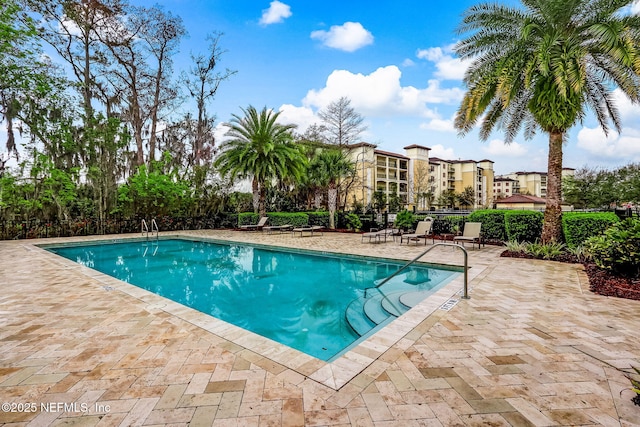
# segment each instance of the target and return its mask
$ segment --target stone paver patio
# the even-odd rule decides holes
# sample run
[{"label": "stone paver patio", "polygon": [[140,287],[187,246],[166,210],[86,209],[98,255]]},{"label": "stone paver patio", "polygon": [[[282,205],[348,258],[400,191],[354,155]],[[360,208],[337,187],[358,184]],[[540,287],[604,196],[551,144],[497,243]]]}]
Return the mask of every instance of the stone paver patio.
[{"label": "stone paver patio", "polygon": [[[459,299],[459,279],[333,363],[327,364],[48,253],[35,244],[124,238],[120,235],[79,238],[0,242],[0,403],[0,426],[123,426],[146,425],[196,426],[347,425],[374,426],[558,426],[640,426],[640,407],[632,405],[630,384],[619,370],[640,365],[640,302],[592,295],[581,266],[538,261],[501,258],[497,247],[469,250],[471,300]],[[425,248],[391,242],[376,244],[361,243],[359,235],[332,233],[312,237],[212,230],[179,234],[218,239],[410,260]],[[461,265],[462,257],[459,251],[439,246],[426,257],[425,261]],[[452,297],[457,303],[448,310],[439,308]]]}]

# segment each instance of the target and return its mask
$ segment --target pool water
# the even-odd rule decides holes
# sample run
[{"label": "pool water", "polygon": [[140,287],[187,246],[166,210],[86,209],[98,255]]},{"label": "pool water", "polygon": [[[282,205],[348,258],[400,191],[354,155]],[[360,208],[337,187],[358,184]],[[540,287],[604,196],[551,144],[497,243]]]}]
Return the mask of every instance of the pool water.
[{"label": "pool water", "polygon": [[372,258],[341,256],[322,253],[301,252],[243,245],[175,239],[152,242],[135,241],[46,248],[51,252],[207,314],[299,350],[327,362],[341,354],[356,342],[371,334],[450,281],[459,272],[422,266],[411,267],[377,289],[376,284],[400,268],[403,264]]}]

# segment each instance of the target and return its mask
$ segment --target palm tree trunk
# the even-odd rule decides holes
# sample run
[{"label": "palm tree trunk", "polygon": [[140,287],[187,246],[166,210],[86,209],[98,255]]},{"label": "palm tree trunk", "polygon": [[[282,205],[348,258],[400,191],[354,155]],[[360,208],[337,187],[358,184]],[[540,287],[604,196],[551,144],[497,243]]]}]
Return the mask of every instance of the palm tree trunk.
[{"label": "palm tree trunk", "polygon": [[330,229],[335,229],[335,214],[337,203],[337,188],[329,187],[328,192],[328,196],[329,220],[329,225]]},{"label": "palm tree trunk", "polygon": [[258,213],[260,205],[259,183],[258,182],[257,177],[256,179],[255,175],[252,181],[252,189],[253,201],[252,199],[253,205],[254,213]]},{"label": "palm tree trunk", "polygon": [[259,199],[259,216],[262,217],[266,216],[266,186],[262,183],[260,184]]},{"label": "palm tree trunk", "polygon": [[561,206],[562,198],[562,158],[563,156],[562,147],[564,139],[564,133],[558,131],[550,132],[549,139],[548,169],[547,174],[547,189],[546,204],[544,216],[544,223],[542,233],[542,243],[560,242],[563,240],[562,225],[562,210]]}]

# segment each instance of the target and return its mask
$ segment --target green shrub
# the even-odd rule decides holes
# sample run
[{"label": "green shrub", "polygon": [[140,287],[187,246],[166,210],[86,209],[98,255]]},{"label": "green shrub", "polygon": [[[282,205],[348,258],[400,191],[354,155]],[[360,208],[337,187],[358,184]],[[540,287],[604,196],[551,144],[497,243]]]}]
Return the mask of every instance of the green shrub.
[{"label": "green shrub", "polygon": [[[330,216],[328,211],[316,211],[312,212],[307,212],[306,214],[308,217],[308,225],[317,225],[321,226],[325,228],[329,228],[329,220]],[[340,228],[340,224],[337,223],[340,221],[336,221],[336,224],[338,224],[338,228]],[[344,221],[344,222],[346,226],[346,221]]]},{"label": "green shrub", "polygon": [[615,213],[611,212],[602,212],[600,213],[564,213],[562,217],[562,223],[565,240],[569,248],[574,248],[583,244],[588,238],[602,234],[607,228],[619,221],[619,219]]},{"label": "green shrub", "polygon": [[479,210],[470,214],[467,219],[468,222],[478,222],[482,223],[482,235],[485,240],[496,240],[501,242],[506,240],[505,217],[505,210],[493,210],[489,209],[487,210]]},{"label": "green shrub", "polygon": [[411,211],[403,210],[397,214],[395,222],[395,227],[405,230],[414,228],[414,224],[415,220],[414,215]]},{"label": "green shrub", "polygon": [[293,213],[276,212],[272,213],[267,213],[268,219],[269,217],[268,225],[278,226],[283,225],[291,225],[295,227],[307,225],[309,222],[309,216],[305,213],[299,213],[301,212]]},{"label": "green shrub", "polygon": [[617,274],[635,278],[640,276],[640,221],[635,219],[627,219],[616,223],[607,229],[603,235],[591,237],[585,243],[586,250],[590,253],[596,265],[601,268],[609,270]]},{"label": "green shrub", "polygon": [[505,211],[505,228],[508,240],[514,240],[520,242],[534,242],[540,239],[542,230],[543,220],[544,215],[540,212],[534,211]]},{"label": "green shrub", "polygon": [[239,213],[237,217],[238,219],[238,226],[246,225],[257,224],[259,220],[259,215],[252,212],[246,212],[242,213]]},{"label": "green shrub", "polygon": [[455,233],[463,230],[465,220],[465,216],[447,216],[443,217],[434,219],[434,224],[433,222],[432,229],[433,233],[437,235],[442,234],[446,234]]},{"label": "green shrub", "polygon": [[352,230],[358,231],[362,228],[362,223],[358,215],[354,213],[347,213],[345,216],[346,225],[347,229]]}]

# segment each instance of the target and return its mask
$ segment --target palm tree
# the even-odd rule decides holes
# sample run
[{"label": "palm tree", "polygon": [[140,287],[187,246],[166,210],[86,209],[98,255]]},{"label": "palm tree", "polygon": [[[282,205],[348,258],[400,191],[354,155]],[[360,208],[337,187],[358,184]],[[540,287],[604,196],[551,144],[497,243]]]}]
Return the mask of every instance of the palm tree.
[{"label": "palm tree", "polygon": [[305,170],[306,158],[294,143],[291,132],[296,126],[276,123],[279,113],[263,108],[259,113],[252,105],[246,109],[242,109],[244,117],[232,115],[227,134],[230,138],[221,145],[221,152],[214,164],[218,169],[221,175],[233,179],[240,179],[251,178],[254,198],[254,209],[263,217],[266,212],[266,185],[275,179],[299,178]]},{"label": "palm tree", "polygon": [[621,128],[620,116],[612,94],[616,86],[634,102],[640,101],[640,54],[640,17],[630,15],[629,8],[633,0],[522,0],[522,8],[509,7],[493,3],[485,3],[471,7],[465,12],[459,33],[472,33],[457,44],[455,49],[460,58],[473,60],[464,78],[468,88],[456,116],[455,126],[463,134],[467,133],[481,120],[479,137],[486,141],[495,127],[505,131],[505,143],[510,143],[524,126],[524,138],[531,138],[538,130],[547,133],[549,137],[547,200],[542,238],[543,242],[557,241],[562,239],[561,207],[562,146],[566,139],[568,130],[583,120],[588,108],[593,111],[602,129],[608,133],[610,121],[618,132]]},{"label": "palm tree", "polygon": [[353,164],[340,149],[328,149],[320,152],[312,161],[310,167],[310,174],[318,179],[317,184],[327,188],[329,215],[329,224],[331,229],[335,229],[335,213],[337,205],[337,199],[338,185],[341,179],[353,173],[354,169]]}]

